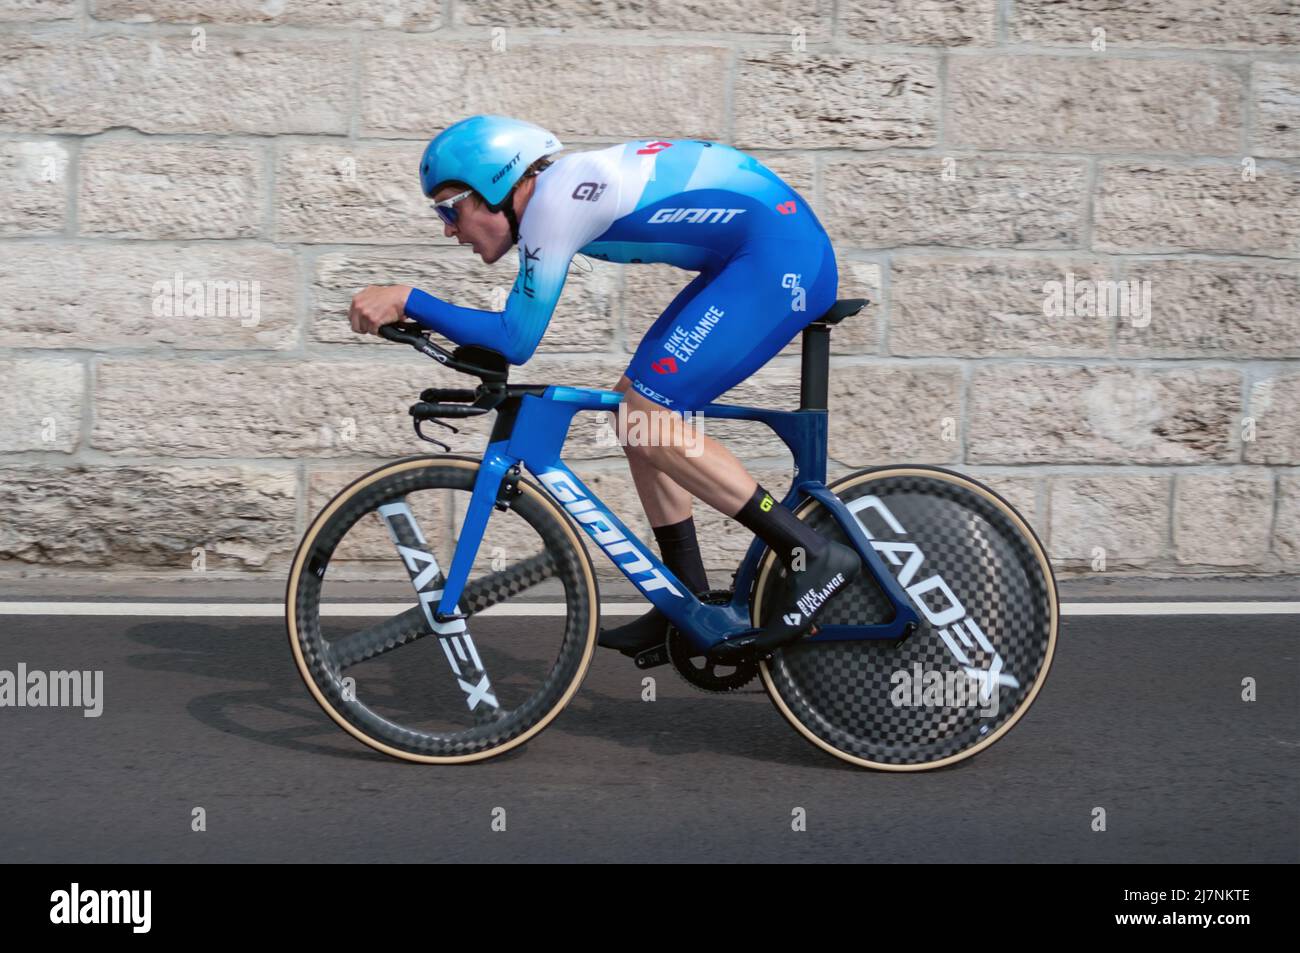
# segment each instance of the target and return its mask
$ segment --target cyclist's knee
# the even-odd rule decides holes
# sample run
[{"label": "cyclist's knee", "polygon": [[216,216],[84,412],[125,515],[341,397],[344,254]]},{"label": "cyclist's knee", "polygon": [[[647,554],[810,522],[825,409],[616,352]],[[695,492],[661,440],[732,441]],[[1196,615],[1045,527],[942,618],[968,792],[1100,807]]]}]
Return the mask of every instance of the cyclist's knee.
[{"label": "cyclist's knee", "polygon": [[[618,423],[620,441],[629,459],[638,459],[654,465],[655,461],[662,461],[665,455],[675,455],[698,447],[701,435],[696,429],[693,421],[684,420],[679,414],[652,401],[633,391],[629,391],[622,402]],[[699,455],[697,450],[689,455]]]}]

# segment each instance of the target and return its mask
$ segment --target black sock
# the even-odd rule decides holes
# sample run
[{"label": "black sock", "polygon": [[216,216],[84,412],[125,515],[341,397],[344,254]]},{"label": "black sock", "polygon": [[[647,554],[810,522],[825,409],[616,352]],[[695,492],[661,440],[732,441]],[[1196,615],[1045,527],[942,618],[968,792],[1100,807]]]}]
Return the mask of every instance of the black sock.
[{"label": "black sock", "polygon": [[672,573],[694,594],[708,590],[708,581],[697,539],[696,529],[693,517],[688,516],[684,521],[652,529],[660,549],[663,561]]},{"label": "black sock", "polygon": [[789,572],[796,550],[803,550],[808,557],[818,557],[827,550],[827,541],[795,516],[759,485],[751,498],[734,517],[768,545]]}]

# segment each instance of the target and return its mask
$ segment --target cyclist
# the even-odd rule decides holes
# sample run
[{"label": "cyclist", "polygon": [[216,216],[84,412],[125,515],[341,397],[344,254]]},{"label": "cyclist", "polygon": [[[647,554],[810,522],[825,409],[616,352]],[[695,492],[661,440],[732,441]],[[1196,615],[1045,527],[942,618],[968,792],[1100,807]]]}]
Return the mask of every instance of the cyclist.
[{"label": "cyclist", "polygon": [[[370,286],[354,296],[348,317],[354,332],[369,333],[404,316],[458,343],[495,349],[517,366],[529,360],[545,332],[575,253],[618,263],[667,263],[698,273],[648,330],[615,390],[624,392],[625,420],[647,420],[661,440],[635,441],[620,433],[636,488],[668,568],[697,594],[709,588],[692,515],[692,495],[743,524],[770,547],[789,573],[785,601],[749,646],[765,650],[796,641],[862,570],[855,551],[820,536],[778,503],[721,443],[686,431],[681,412],[695,411],[750,376],[835,302],[838,278],[834,252],[825,231],[801,195],[752,157],[720,143],[697,140],[639,140],[551,159],[563,147],[555,136],[530,122],[482,114],[457,122],[428,143],[420,164],[421,187],[444,223],[444,234],[470,246],[488,264],[519,244],[519,271],[503,312],[458,307],[411,286]],[[670,622],[656,608],[628,624],[601,632],[598,643],[633,656],[664,641]]]}]

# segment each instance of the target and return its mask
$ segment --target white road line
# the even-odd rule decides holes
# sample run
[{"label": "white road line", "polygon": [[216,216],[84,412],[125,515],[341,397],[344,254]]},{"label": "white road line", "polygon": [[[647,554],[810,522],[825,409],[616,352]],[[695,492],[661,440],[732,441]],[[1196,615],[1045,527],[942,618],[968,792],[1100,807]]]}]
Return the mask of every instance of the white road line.
[{"label": "white road line", "polygon": [[[283,616],[284,606],[280,603],[35,602],[0,602],[0,615],[65,616],[182,616],[235,618]],[[1241,602],[1061,603],[1062,614],[1073,616],[1225,615],[1300,615],[1300,601],[1258,602]],[[411,603],[395,602],[325,604],[326,616],[387,617],[411,608]],[[486,617],[499,616],[543,617],[564,615],[564,605],[555,603],[509,603],[495,606],[480,614]],[[636,616],[648,610],[647,603],[602,603],[601,614],[605,616]]]},{"label": "white road line", "polygon": [[1061,603],[1061,610],[1063,615],[1124,616],[1163,615],[1239,615],[1300,614],[1300,602],[1217,602],[1105,603]]},{"label": "white road line", "polygon": [[[0,615],[108,615],[131,616],[192,616],[238,618],[251,617],[284,617],[283,603],[228,603],[52,602],[12,603],[0,602]],[[390,617],[413,607],[411,603],[375,603],[328,603],[323,607],[325,616]],[[561,616],[565,614],[565,606],[554,603],[508,603],[492,607],[480,614],[484,616]],[[648,604],[606,603],[601,606],[602,616],[638,615],[648,610]]]}]

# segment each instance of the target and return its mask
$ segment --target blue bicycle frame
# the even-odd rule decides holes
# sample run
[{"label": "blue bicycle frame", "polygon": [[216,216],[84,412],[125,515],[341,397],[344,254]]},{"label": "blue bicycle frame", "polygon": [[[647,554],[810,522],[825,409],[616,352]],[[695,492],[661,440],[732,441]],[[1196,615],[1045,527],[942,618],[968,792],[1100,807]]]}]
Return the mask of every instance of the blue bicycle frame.
[{"label": "blue bicycle frame", "polygon": [[[619,569],[701,651],[752,628],[749,617],[749,595],[765,546],[758,538],[751,543],[735,577],[734,594],[729,605],[702,604],[631,530],[604,505],[559,458],[574,414],[583,411],[615,411],[624,396],[617,392],[552,385],[540,393],[521,394],[513,420],[497,427],[484,454],[437,611],[440,618],[453,617],[508,471],[522,463],[595,541]],[[826,485],[827,410],[781,411],[711,403],[700,410],[705,417],[757,421],[773,430],[794,455],[794,482],[781,504],[794,510],[804,498],[813,498],[829,509],[894,607],[891,621],[872,625],[824,625],[811,641],[840,641],[864,639],[897,639],[920,620],[911,602],[871,544],[869,533]]]}]

